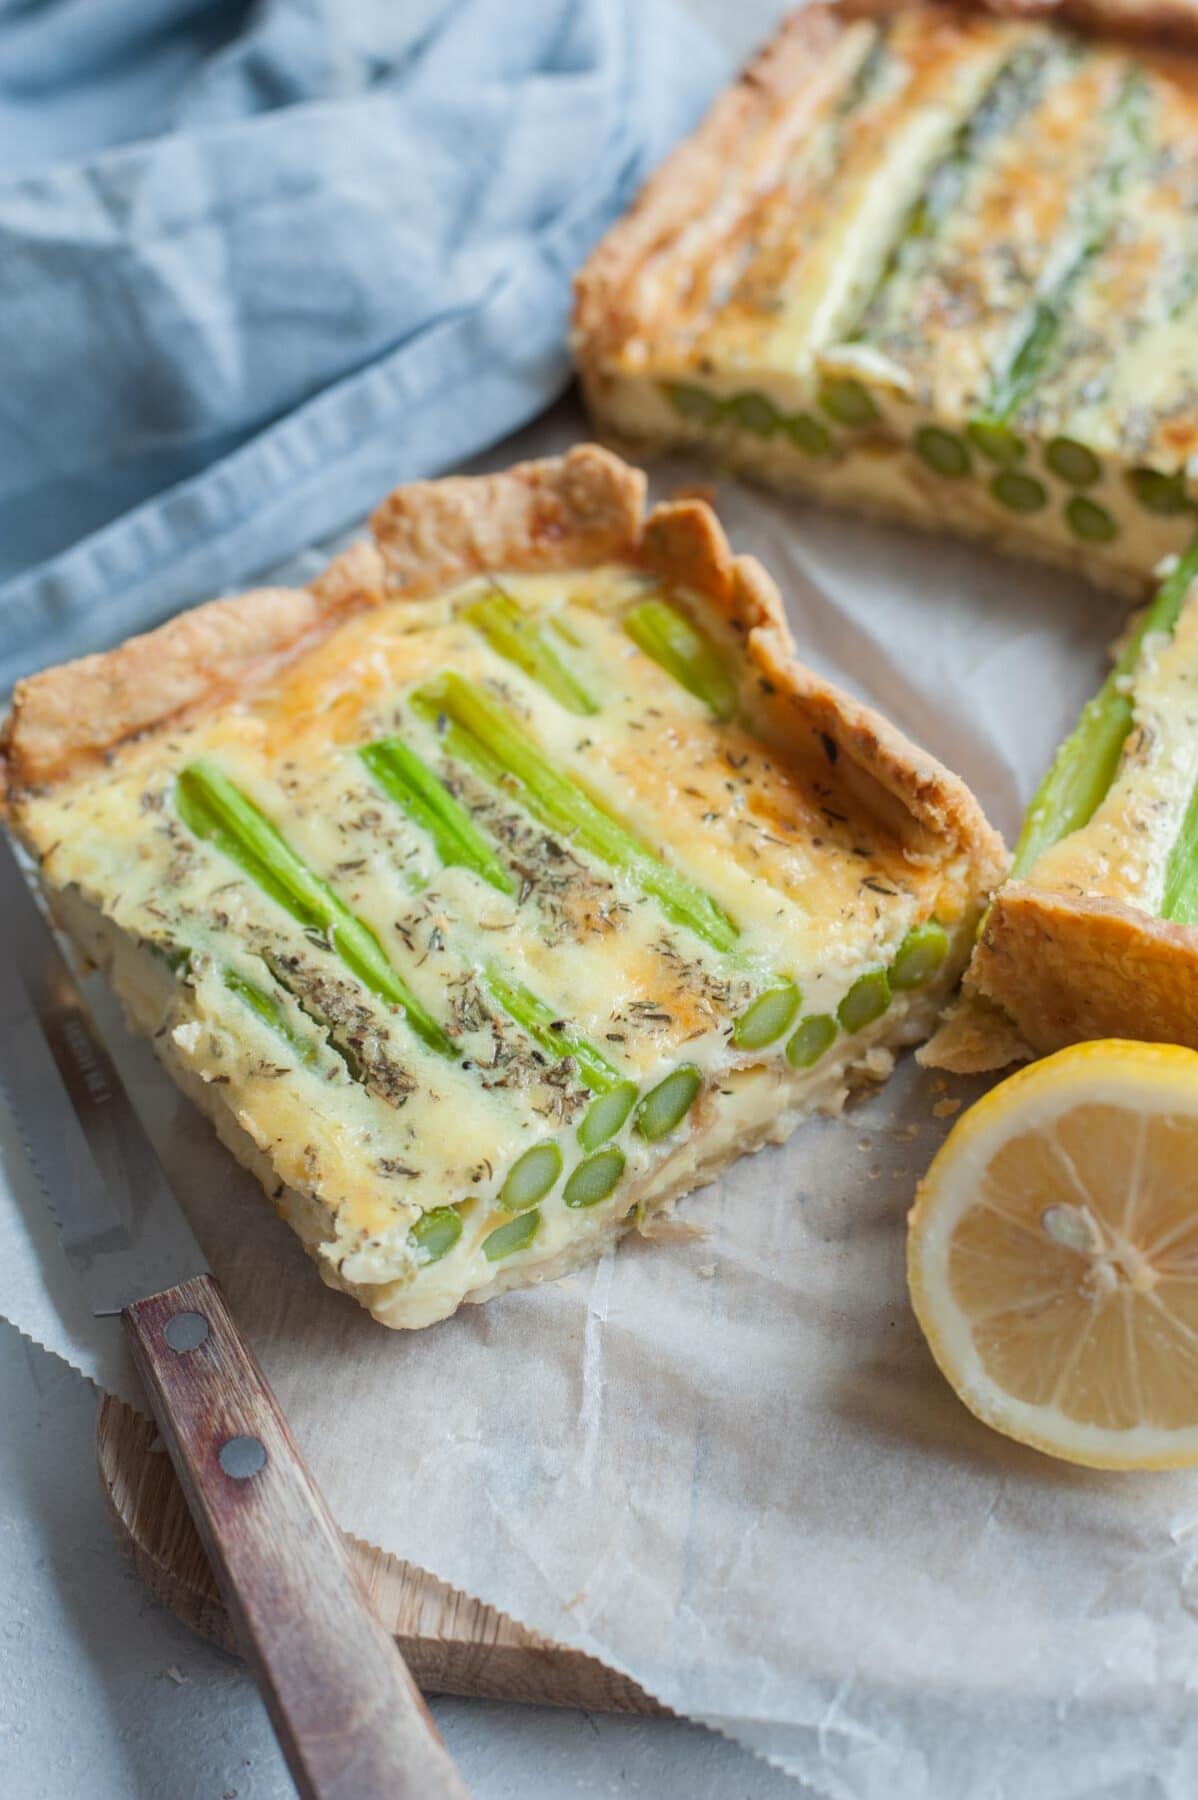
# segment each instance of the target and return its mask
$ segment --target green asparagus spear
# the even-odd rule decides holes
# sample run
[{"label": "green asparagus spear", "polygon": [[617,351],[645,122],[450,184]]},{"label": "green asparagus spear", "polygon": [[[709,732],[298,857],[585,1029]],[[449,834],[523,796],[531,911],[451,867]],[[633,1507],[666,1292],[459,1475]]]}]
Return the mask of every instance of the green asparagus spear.
[{"label": "green asparagus spear", "polygon": [[990,425],[983,421],[973,421],[967,428],[967,436],[975,449],[989,461],[1006,469],[1023,459],[1027,451],[1027,444],[1005,425]]},{"label": "green asparagus spear", "polygon": [[493,964],[482,972],[481,978],[493,1001],[501,1007],[547,1055],[557,1060],[573,1057],[581,1081],[596,1095],[578,1127],[578,1139],[584,1150],[594,1150],[621,1130],[639,1094],[635,1083],[624,1079],[600,1050],[569,1029],[565,1021],[541,998],[522,985],[510,982]]},{"label": "green asparagus spear", "polygon": [[787,1060],[796,1068],[809,1068],[822,1057],[835,1041],[838,1029],[836,1020],[829,1014],[813,1014],[803,1018],[786,1047]]},{"label": "green asparagus spear", "polygon": [[827,376],[821,383],[817,396],[818,405],[834,420],[849,427],[858,428],[876,422],[880,416],[876,403],[865,387],[853,377],[837,377]]},{"label": "green asparagus spear", "polygon": [[675,1129],[686,1115],[698,1094],[702,1084],[702,1074],[694,1064],[679,1066],[652,1089],[641,1102],[636,1115],[636,1129],[648,1142],[656,1142]]},{"label": "green asparagus spear", "polygon": [[1116,202],[1131,175],[1142,165],[1146,154],[1145,109],[1149,92],[1143,72],[1137,65],[1123,81],[1109,111],[1106,139],[1108,148],[1083,195],[1081,227],[1074,253],[1055,275],[1055,279],[1033,299],[1018,324],[1014,345],[1004,370],[995,378],[982,413],[983,424],[1004,425],[1018,411],[1054,354],[1068,318],[1070,304],[1078,284],[1108,240]]},{"label": "green asparagus spear", "polygon": [[1198,537],[1194,538],[1142,616],[1099,692],[1086,704],[1072,733],[1062,744],[1029,809],[1014,854],[1011,873],[1015,878],[1025,875],[1044,851],[1088,822],[1104,799],[1114,778],[1133,719],[1132,699],[1125,689],[1141,655],[1145,638],[1152,633],[1171,633],[1192,582],[1198,577]]},{"label": "green asparagus spear", "polygon": [[909,930],[898,950],[889,973],[890,986],[896,990],[911,990],[921,987],[935,975],[947,955],[949,944],[948,936],[943,927],[936,920],[930,920]]},{"label": "green asparagus spear", "polygon": [[1000,504],[1017,513],[1030,514],[1041,510],[1048,504],[1048,493],[1044,484],[1024,471],[1004,467],[993,478],[990,485],[990,492]]},{"label": "green asparagus spear", "polygon": [[538,1208],[519,1214],[493,1231],[483,1240],[482,1249],[487,1260],[494,1262],[528,1247],[536,1236],[541,1216]]},{"label": "green asparagus spear", "polygon": [[921,192],[904,219],[874,287],[861,308],[860,322],[847,341],[860,341],[885,320],[897,280],[905,283],[924,268],[941,227],[960,203],[986,143],[1009,130],[1039,96],[1053,49],[1047,42],[1021,46],[998,69],[975,106],[957,128],[945,152],[932,169]]},{"label": "green asparagus spear", "polygon": [[411,1228],[408,1234],[409,1242],[418,1253],[422,1266],[442,1259],[456,1244],[462,1233],[462,1219],[456,1208],[452,1205],[434,1208],[423,1214]]},{"label": "green asparagus spear", "polygon": [[309,1066],[317,1062],[319,1054],[317,1043],[294,1029],[284,1009],[270,993],[259,987],[235,969],[225,967],[221,972],[224,986],[254,1012],[288,1047],[302,1064]]},{"label": "green asparagus spear", "polygon": [[624,630],[636,645],[680,684],[708,706],[718,721],[728,721],[737,710],[737,685],[715,644],[681,610],[660,600],[649,599],[632,608],[624,619]]},{"label": "green asparagus spear", "polygon": [[1068,527],[1078,537],[1086,542],[1103,543],[1111,542],[1118,534],[1118,526],[1106,508],[1083,495],[1075,495],[1068,502],[1065,510]]},{"label": "green asparagus spear", "polygon": [[389,737],[363,747],[358,753],[381,788],[403,809],[412,822],[429,834],[442,865],[465,866],[502,893],[509,894],[515,890],[511,877],[468,813],[427,765],[399,738]]},{"label": "green asparagus spear", "polygon": [[364,986],[388,1003],[402,1008],[411,1029],[432,1051],[450,1058],[457,1053],[450,1039],[409,990],[391,966],[373,930],[347,908],[328,885],[298,857],[267,817],[213,763],[199,762],[181,771],[176,784],[176,806],[185,825],[199,838],[210,843],[236,863],[255,884],[305,928],[320,935]]},{"label": "green asparagus spear", "polygon": [[985,410],[978,422],[991,427],[1002,425],[1015,414],[1047,362],[1065,321],[1068,298],[1096,250],[1079,253],[1049,293],[1035,301],[1006,371],[993,385]]},{"label": "green asparagus spear", "polygon": [[497,586],[466,609],[463,616],[480,631],[495,652],[518,667],[568,710],[581,716],[593,715],[598,709],[596,703],[579,682],[547,637],[511,596]]},{"label": "green asparagus spear", "polygon": [[782,426],[782,417],[767,396],[756,391],[746,391],[735,396],[729,404],[729,414],[733,421],[743,429],[755,435],[769,436]]},{"label": "green asparagus spear", "polygon": [[1125,481],[1139,503],[1148,511],[1163,516],[1176,516],[1190,509],[1191,504],[1187,490],[1184,470],[1168,474],[1149,468],[1143,467],[1130,470],[1125,477]]},{"label": "green asparagus spear", "polygon": [[737,1019],[731,1032],[731,1042],[736,1049],[756,1050],[773,1043],[786,1032],[792,1023],[801,1002],[801,992],[793,982],[786,982],[762,992]]},{"label": "green asparagus spear", "polygon": [[[311,1019],[320,1034],[319,1039],[296,1030],[276,997],[237,970],[227,966],[219,966],[219,973],[224,986],[245,1004],[273,1031],[285,1042],[299,1061],[307,1067],[318,1062],[320,1042],[324,1042],[346,1065],[352,1078],[359,1079],[359,1072],[350,1053],[330,1039],[326,1022],[313,1016],[298,1000],[299,1010]],[[149,943],[148,948],[163,959],[174,974],[182,974],[190,968],[193,952],[191,946],[177,942],[169,947]],[[267,958],[264,969],[283,991],[294,996],[291,988]]]},{"label": "green asparagus spear", "polygon": [[793,443],[807,456],[823,456],[829,454],[834,446],[834,437],[827,427],[809,412],[801,412],[788,416],[784,421],[784,430]]},{"label": "green asparagus spear", "polygon": [[1198,924],[1198,785],[1191,794],[1179,834],[1172,848],[1167,866],[1165,888],[1160,911],[1163,918],[1191,925]]},{"label": "green asparagus spear", "polygon": [[623,1176],[625,1165],[624,1153],[616,1146],[610,1146],[578,1164],[566,1182],[562,1197],[564,1204],[572,1208],[583,1208],[599,1204],[611,1194]]},{"label": "green asparagus spear", "polygon": [[593,1151],[619,1133],[637,1101],[639,1092],[635,1082],[622,1080],[617,1086],[599,1095],[591,1103],[578,1128],[577,1135],[580,1146],[586,1151]]},{"label": "green asparagus spear", "polygon": [[291,976],[272,955],[264,954],[263,961],[277,985],[292,997],[301,1013],[310,1020],[320,1033],[328,1047],[343,1063],[351,1080],[365,1084],[365,1077],[358,1055],[341,1036],[338,1027],[329,1019],[321,1015],[303,993]]},{"label": "green asparagus spear", "polygon": [[499,1204],[509,1211],[522,1212],[535,1205],[554,1187],[562,1172],[563,1160],[560,1148],[552,1139],[530,1147],[512,1166],[507,1175],[499,1196]]},{"label": "green asparagus spear", "polygon": [[925,463],[936,472],[950,478],[957,478],[970,474],[971,462],[968,448],[964,440],[955,433],[938,426],[927,425],[920,428],[915,434],[914,445],[917,453]]},{"label": "green asparagus spear", "polygon": [[1047,466],[1070,486],[1085,487],[1093,485],[1101,476],[1101,464],[1091,449],[1076,440],[1059,435],[1047,444],[1044,455]]},{"label": "green asparagus spear", "polygon": [[842,1028],[847,1032],[855,1032],[863,1029],[886,1012],[892,998],[889,977],[885,970],[879,969],[863,973],[852,985],[838,1006],[837,1017]]},{"label": "green asparagus spear", "polygon": [[723,422],[726,416],[724,403],[715,395],[694,385],[674,382],[663,384],[662,390],[669,402],[682,417],[710,426]]},{"label": "green asparagus spear", "polygon": [[492,998],[548,1056],[557,1061],[571,1056],[577,1065],[580,1080],[594,1093],[605,1093],[619,1086],[624,1078],[602,1052],[572,1031],[553,1008],[527,988],[508,979],[493,963],[480,973],[482,982]]},{"label": "green asparagus spear", "polygon": [[578,781],[557,767],[505,709],[495,703],[481,688],[455,673],[447,673],[412,696],[418,712],[436,722],[448,752],[469,762],[488,780],[515,796],[527,810],[549,828],[560,832],[593,856],[634,878],[645,892],[656,898],[669,919],[691,930],[718,951],[730,951],[739,937],[739,929],[711,897],[651,852],[632,832],[595,800]]}]

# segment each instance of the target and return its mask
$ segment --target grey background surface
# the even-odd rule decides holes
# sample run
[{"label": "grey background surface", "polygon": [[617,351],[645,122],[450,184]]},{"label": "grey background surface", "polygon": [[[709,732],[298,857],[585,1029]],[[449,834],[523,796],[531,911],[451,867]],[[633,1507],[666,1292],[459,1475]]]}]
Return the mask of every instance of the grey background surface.
[{"label": "grey background surface", "polygon": [[[208,1647],[149,1600],[117,1550],[103,1513],[93,1455],[97,1395],[73,1372],[0,1321],[0,1787],[7,1800],[288,1800],[294,1792],[253,1684],[239,1663]],[[692,1725],[446,1699],[433,1702],[435,1717],[477,1800],[558,1800],[559,1796],[652,1796],[657,1800],[777,1800],[799,1794],[798,1786],[726,1741]],[[684,0],[739,59],[784,10],[775,0]]]}]

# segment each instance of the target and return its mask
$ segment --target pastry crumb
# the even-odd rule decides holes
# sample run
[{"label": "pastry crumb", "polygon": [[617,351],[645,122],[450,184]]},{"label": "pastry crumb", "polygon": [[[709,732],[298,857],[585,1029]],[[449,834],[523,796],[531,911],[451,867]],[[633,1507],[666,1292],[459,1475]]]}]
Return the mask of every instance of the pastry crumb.
[{"label": "pastry crumb", "polygon": [[649,1216],[638,1223],[639,1236],[654,1242],[682,1243],[706,1240],[710,1234],[706,1228],[663,1211]]},{"label": "pastry crumb", "polygon": [[933,1117],[944,1118],[952,1116],[961,1109],[962,1101],[958,1099],[946,1098],[934,1104],[932,1108]]}]

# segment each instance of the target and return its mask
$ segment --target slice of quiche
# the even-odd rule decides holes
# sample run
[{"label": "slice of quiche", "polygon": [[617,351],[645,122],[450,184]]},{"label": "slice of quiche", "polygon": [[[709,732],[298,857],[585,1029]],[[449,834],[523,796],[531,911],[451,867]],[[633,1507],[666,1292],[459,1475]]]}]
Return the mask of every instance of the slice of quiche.
[{"label": "slice of quiche", "polygon": [[968,972],[964,1001],[920,1057],[927,1063],[964,1070],[999,1067],[1016,1057],[1046,1053],[1078,1041],[1109,1037],[1171,1042],[1198,1048],[1198,538],[1171,570],[1121,646],[1111,673],[1060,749],[1029,810],[1008,881],[996,892]]},{"label": "slice of quiche", "polygon": [[871,712],[798,664],[776,591],[755,561],[732,557],[713,513],[695,500],[643,512],[644,477],[602,450],[586,447],[492,477],[418,484],[395,491],[373,518],[373,530],[306,590],[264,590],[205,605],[109,653],[47,671],[18,688],[5,740],[8,819],[34,855],[55,916],[89,959],[106,971],[135,1025],[305,1241],[323,1275],[392,1327],[425,1325],[473,1299],[570,1270],[725,1166],[889,1067],[889,1049],[925,1037],[967,958],[983,899],[1002,870],[1002,848],[965,787]]},{"label": "slice of quiche", "polygon": [[977,537],[1078,569],[1108,587],[1143,594],[1158,560],[1187,543],[1198,496],[1198,59],[1053,25],[1053,13],[1117,25],[1163,23],[1198,44],[1194,9],[1029,5],[1026,17],[996,17],[964,5],[848,4],[799,11],[647,186],[633,210],[595,251],[578,278],[574,341],[585,394],[602,429],[641,450],[700,443],[746,474],[871,513]]}]

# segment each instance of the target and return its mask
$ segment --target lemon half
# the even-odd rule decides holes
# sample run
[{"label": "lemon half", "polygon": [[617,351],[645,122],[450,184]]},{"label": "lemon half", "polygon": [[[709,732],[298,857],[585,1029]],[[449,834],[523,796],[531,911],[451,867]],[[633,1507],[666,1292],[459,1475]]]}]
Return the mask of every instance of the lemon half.
[{"label": "lemon half", "polygon": [[1009,1436],[1068,1461],[1104,1468],[1168,1468],[1198,1464],[1198,1052],[1174,1046],[1107,1040],[1076,1045],[1029,1066],[997,1086],[958,1121],[920,1185],[910,1220],[908,1271],[912,1303],[937,1363],[961,1399],[981,1420]]}]

